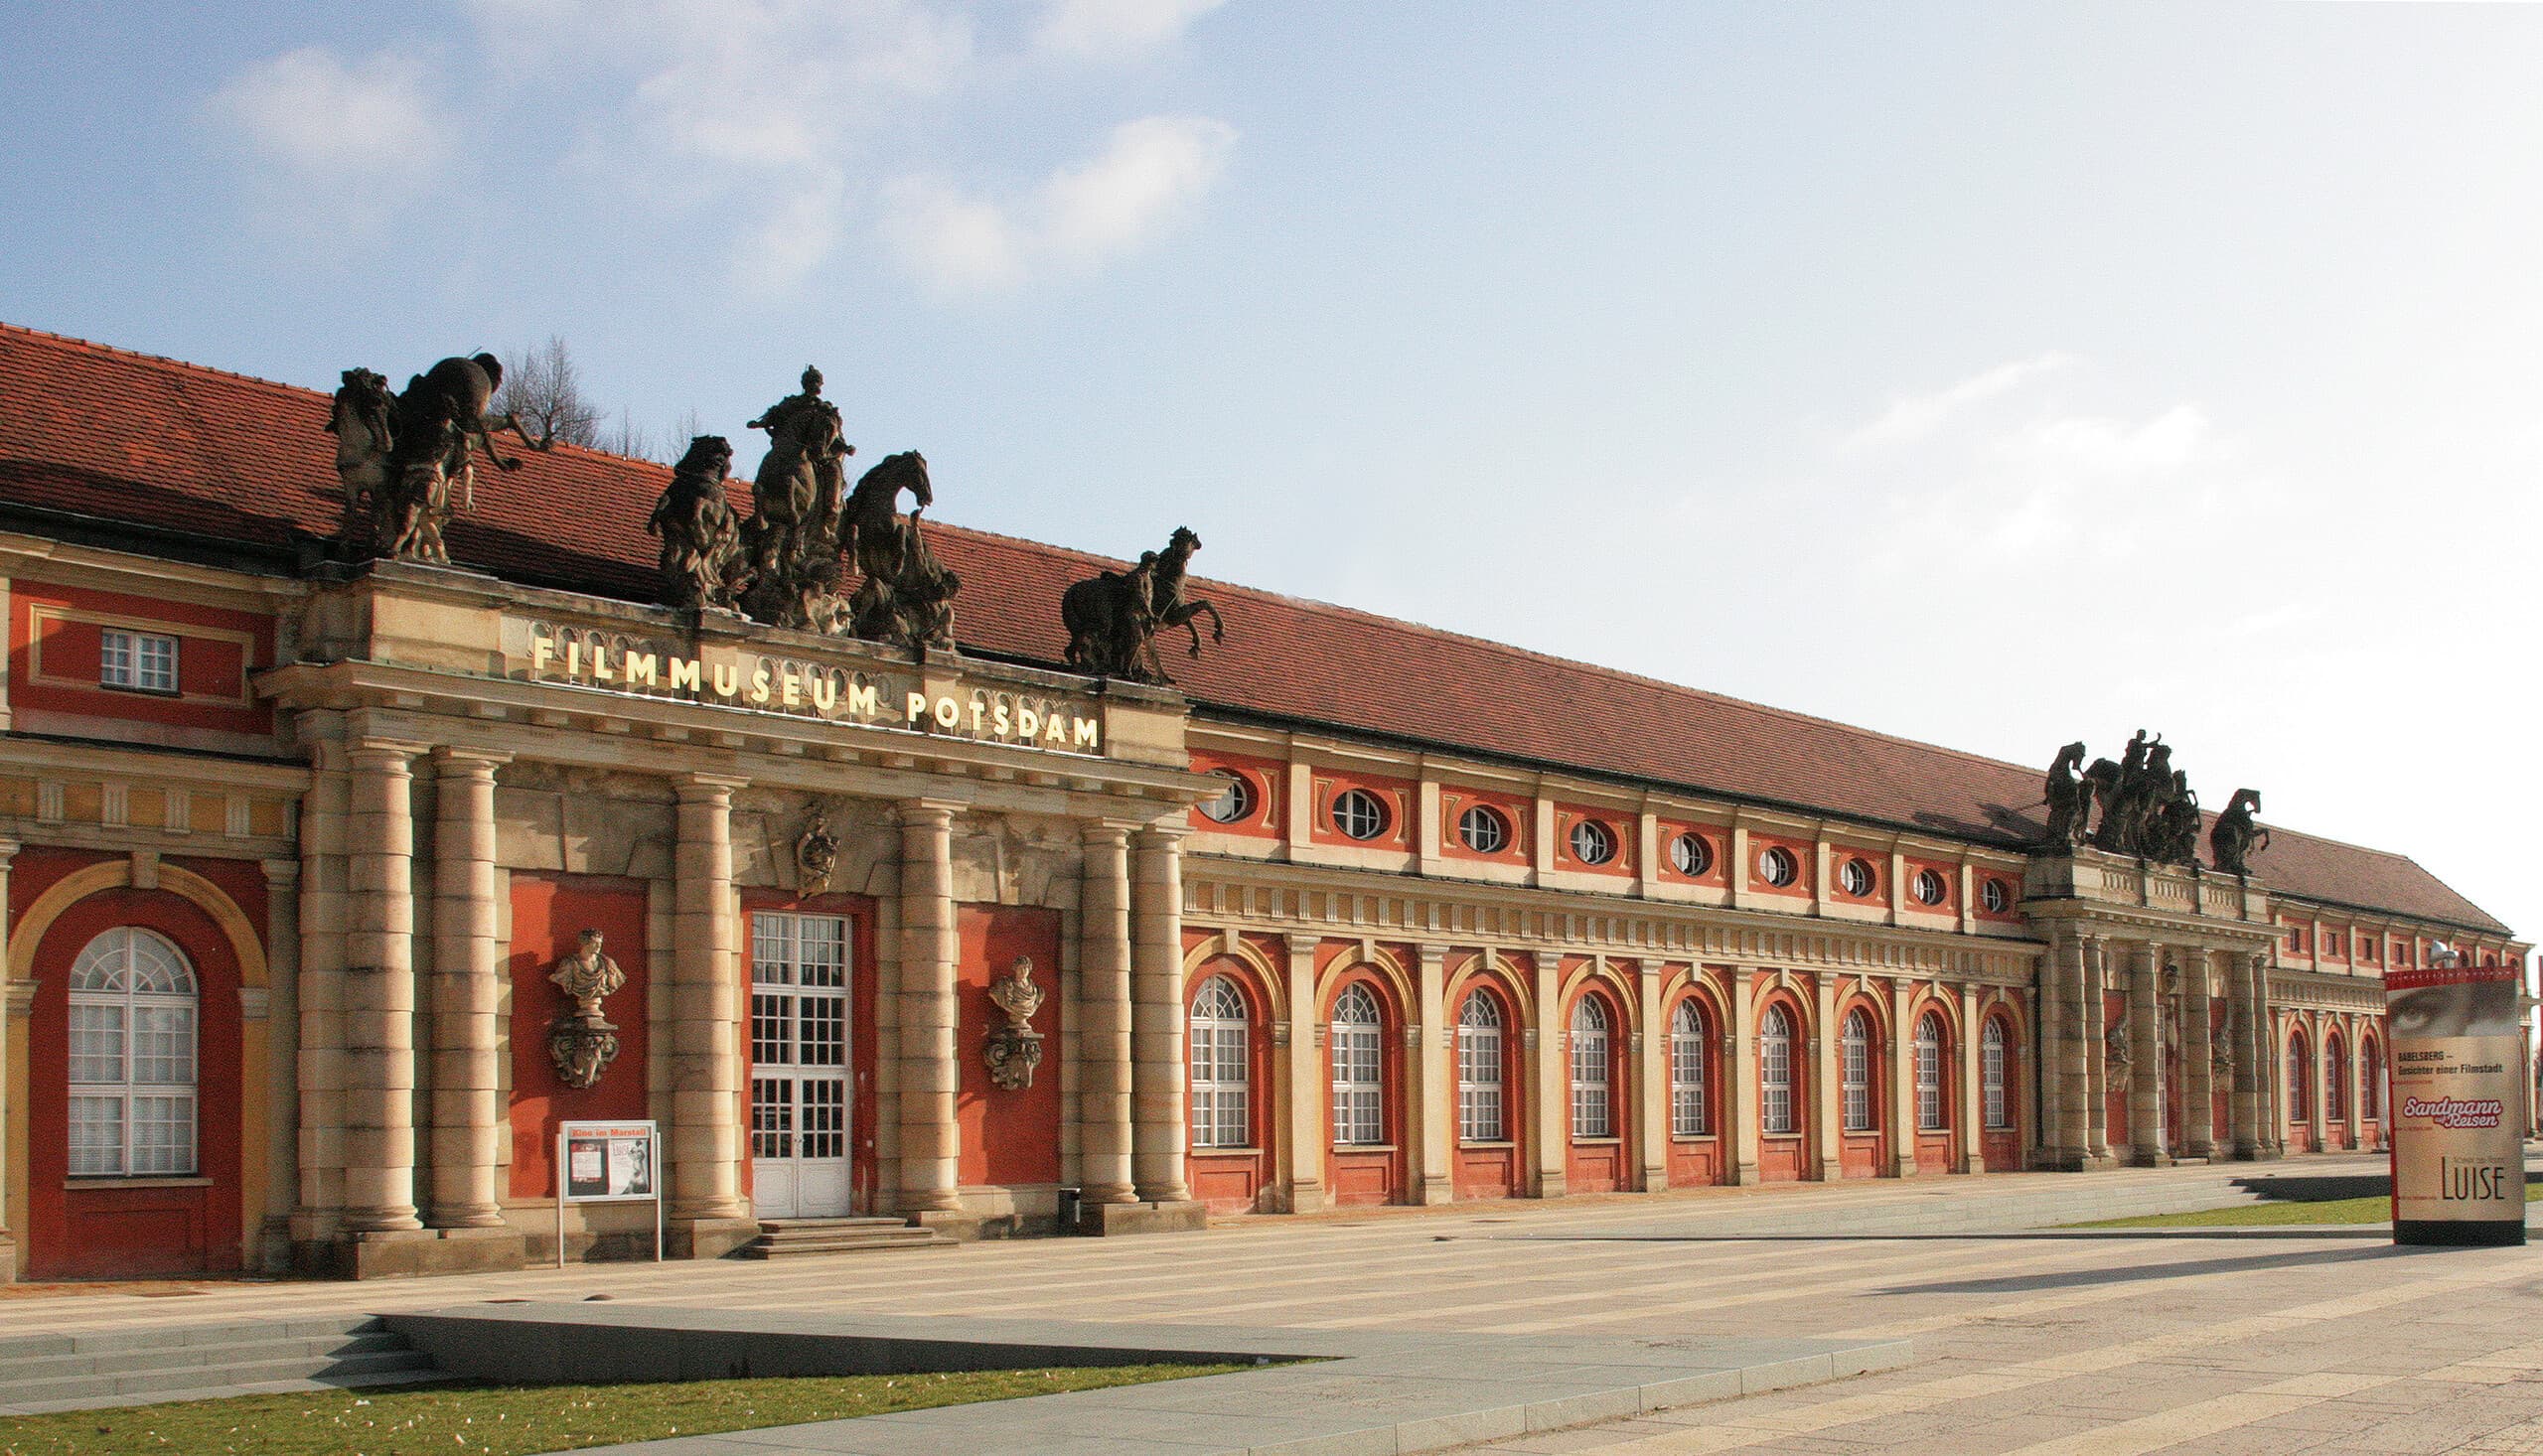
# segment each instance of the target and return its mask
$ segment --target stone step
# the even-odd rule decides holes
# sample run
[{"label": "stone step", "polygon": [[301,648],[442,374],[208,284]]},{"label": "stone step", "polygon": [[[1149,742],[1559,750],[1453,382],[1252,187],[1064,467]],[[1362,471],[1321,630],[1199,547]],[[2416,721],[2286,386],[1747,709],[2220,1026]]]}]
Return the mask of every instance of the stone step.
[{"label": "stone step", "polygon": [[120,1375],[211,1366],[291,1361],[317,1361],[409,1348],[403,1338],[387,1331],[275,1340],[254,1340],[217,1345],[183,1345],[164,1348],[39,1356],[0,1357],[0,1383],[89,1375]]},{"label": "stone step", "polygon": [[307,1387],[415,1382],[442,1378],[433,1361],[370,1316],[242,1325],[164,1326],[80,1335],[46,1335],[0,1339],[0,1405],[25,1410],[186,1399],[231,1393],[243,1386]]},{"label": "stone step", "polygon": [[735,1252],[744,1258],[761,1259],[784,1256],[895,1249],[955,1247],[958,1242],[934,1231],[889,1218],[763,1220],[761,1236]]}]

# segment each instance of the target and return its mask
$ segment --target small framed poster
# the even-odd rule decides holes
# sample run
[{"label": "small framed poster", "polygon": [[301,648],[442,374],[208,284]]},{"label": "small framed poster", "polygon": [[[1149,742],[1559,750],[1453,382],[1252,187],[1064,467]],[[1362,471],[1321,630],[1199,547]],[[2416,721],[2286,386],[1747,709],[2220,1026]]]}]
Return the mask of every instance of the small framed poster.
[{"label": "small framed poster", "polygon": [[626,1202],[654,1202],[657,1207],[657,1259],[663,1256],[660,1141],[658,1124],[652,1120],[568,1121],[559,1124],[556,1161],[557,1175],[558,1266],[564,1266],[564,1209],[567,1204]]}]

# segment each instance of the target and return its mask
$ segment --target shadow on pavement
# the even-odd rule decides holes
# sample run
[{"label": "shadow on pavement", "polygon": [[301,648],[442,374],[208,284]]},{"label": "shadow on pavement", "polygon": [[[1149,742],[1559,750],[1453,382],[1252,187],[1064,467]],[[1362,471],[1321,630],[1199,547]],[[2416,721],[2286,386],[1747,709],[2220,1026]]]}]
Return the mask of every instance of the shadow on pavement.
[{"label": "shadow on pavement", "polygon": [[2370,1248],[2304,1251],[2226,1259],[2185,1261],[1895,1286],[1877,1292],[1890,1295],[1949,1293],[2018,1293],[2159,1279],[2190,1274],[2207,1274],[2335,1264],[2416,1255],[2430,1250],[2385,1245]]}]

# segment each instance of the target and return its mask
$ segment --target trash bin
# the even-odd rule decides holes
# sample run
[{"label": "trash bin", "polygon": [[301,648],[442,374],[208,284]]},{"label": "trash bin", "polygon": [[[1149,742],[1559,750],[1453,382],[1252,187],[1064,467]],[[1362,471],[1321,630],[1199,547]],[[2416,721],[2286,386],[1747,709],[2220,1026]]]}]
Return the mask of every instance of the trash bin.
[{"label": "trash bin", "polygon": [[1082,1189],[1075,1187],[1062,1187],[1057,1190],[1056,1215],[1059,1235],[1073,1235],[1078,1234],[1082,1208]]}]

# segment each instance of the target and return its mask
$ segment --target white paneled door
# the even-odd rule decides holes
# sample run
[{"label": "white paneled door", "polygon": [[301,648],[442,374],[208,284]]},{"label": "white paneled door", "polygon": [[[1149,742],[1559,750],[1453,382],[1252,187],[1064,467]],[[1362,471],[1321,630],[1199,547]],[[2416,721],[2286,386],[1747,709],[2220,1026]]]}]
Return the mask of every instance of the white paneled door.
[{"label": "white paneled door", "polygon": [[842,917],[764,913],[752,917],[752,1143],[754,1204],[761,1218],[832,1218],[850,1213],[850,927]]}]

